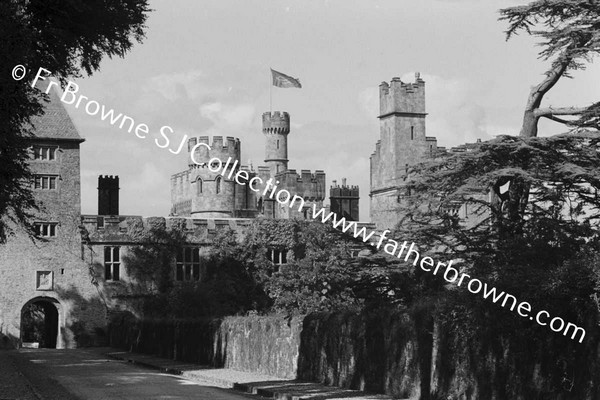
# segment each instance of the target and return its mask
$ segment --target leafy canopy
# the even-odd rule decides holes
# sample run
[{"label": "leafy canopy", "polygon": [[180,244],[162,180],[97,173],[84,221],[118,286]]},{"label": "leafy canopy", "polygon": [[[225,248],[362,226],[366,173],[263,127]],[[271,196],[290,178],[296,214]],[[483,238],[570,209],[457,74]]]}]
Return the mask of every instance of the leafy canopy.
[{"label": "leafy canopy", "polygon": [[[28,125],[32,116],[42,114],[45,97],[28,84],[38,68],[43,67],[64,83],[70,77],[79,77],[84,70],[88,75],[98,70],[103,57],[124,56],[132,47],[135,41],[140,42],[144,36],[145,22],[150,11],[147,0],[5,0],[0,3],[0,103],[0,205],[0,244],[11,231],[8,221],[25,226],[33,234],[33,228],[29,221],[36,206],[30,187],[31,175],[27,166],[29,156],[27,149],[33,131]],[[11,75],[13,67],[20,63],[30,74],[20,81],[14,80]]]}]

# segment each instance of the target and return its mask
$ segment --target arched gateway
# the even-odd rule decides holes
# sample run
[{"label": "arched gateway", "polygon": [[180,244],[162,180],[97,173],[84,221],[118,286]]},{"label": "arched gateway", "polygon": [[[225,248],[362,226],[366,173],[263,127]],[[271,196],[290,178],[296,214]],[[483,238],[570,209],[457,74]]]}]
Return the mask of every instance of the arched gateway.
[{"label": "arched gateway", "polygon": [[62,311],[62,307],[56,299],[49,297],[37,297],[28,301],[23,307],[21,311],[20,336],[22,347],[59,348],[63,347],[60,325]]}]

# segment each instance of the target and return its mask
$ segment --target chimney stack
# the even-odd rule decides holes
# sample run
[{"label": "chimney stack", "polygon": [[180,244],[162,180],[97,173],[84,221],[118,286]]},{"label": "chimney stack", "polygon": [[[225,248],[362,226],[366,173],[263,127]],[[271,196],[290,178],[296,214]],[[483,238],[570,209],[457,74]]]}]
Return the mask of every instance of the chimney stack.
[{"label": "chimney stack", "polygon": [[99,176],[98,181],[98,215],[104,216],[119,215],[119,176]]}]

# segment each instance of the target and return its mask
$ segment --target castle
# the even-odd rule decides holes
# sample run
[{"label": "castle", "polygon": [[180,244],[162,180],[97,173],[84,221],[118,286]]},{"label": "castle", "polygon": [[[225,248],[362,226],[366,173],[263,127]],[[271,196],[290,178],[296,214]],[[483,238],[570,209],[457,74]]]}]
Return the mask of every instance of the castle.
[{"label": "castle", "polygon": [[[299,175],[294,169],[288,169],[288,136],[290,132],[290,118],[287,112],[267,112],[262,115],[262,129],[265,139],[265,165],[258,166],[256,170],[249,166],[240,166],[241,152],[241,141],[237,138],[216,136],[209,144],[209,136],[190,138],[188,142],[188,152],[195,151],[194,157],[189,157],[190,162],[187,170],[173,175],[171,179],[172,216],[181,216],[199,218],[254,218],[260,215],[269,218],[282,219],[299,218],[308,219],[314,206],[321,208],[326,195],[326,175],[321,169],[314,172],[302,169]],[[271,197],[259,194],[264,190],[269,179],[280,189],[286,190],[293,195],[301,196],[305,201],[302,211],[279,204]],[[212,172],[208,167],[208,162],[214,158],[224,161],[230,159],[233,167],[227,176],[223,176],[218,172]],[[239,170],[245,171],[249,177],[247,181],[258,178],[253,185],[255,190],[250,189],[250,184],[235,182],[234,177]],[[210,146],[210,150],[205,146],[195,146],[199,143],[204,143]]]},{"label": "castle", "polygon": [[[107,321],[111,313],[130,309],[136,294],[131,292],[134,277],[130,276],[125,260],[142,241],[138,234],[143,227],[176,225],[184,230],[188,243],[171,262],[173,283],[201,281],[204,269],[200,261],[212,245],[212,241],[220,230],[234,230],[242,235],[255,217],[278,218],[308,218],[313,205],[322,207],[326,192],[324,171],[288,170],[287,139],[290,130],[290,118],[286,112],[264,113],[263,118],[263,133],[265,137],[265,165],[257,168],[236,165],[233,171],[244,170],[252,177],[260,177],[264,183],[271,178],[281,188],[303,197],[305,205],[301,210],[283,207],[273,199],[263,196],[230,178],[213,173],[204,165],[190,164],[187,170],[173,175],[171,181],[172,210],[169,218],[119,215],[119,179],[115,176],[99,176],[98,181],[98,215],[81,215],[80,170],[80,146],[83,141],[55,92],[51,89],[45,115],[34,119],[35,133],[30,139],[31,154],[30,167],[33,175],[32,190],[40,209],[34,216],[38,237],[34,242],[19,226],[0,248],[0,347],[17,347],[37,340],[30,328],[23,325],[24,317],[36,312],[44,315],[43,341],[37,345],[53,348],[65,348],[104,343]],[[205,146],[197,146],[196,160],[208,161],[212,158],[239,160],[241,155],[240,139],[213,137],[210,151]],[[291,249],[271,248],[270,259],[274,264],[285,264]],[[208,143],[208,136],[189,139],[189,151],[199,142]],[[353,198],[357,210],[358,197]]]},{"label": "castle", "polygon": [[[32,189],[36,200],[41,206],[35,221],[39,238],[34,243],[20,228],[0,249],[0,347],[14,347],[33,340],[22,324],[23,318],[34,306],[45,315],[45,347],[75,347],[80,345],[102,343],[109,314],[127,309],[131,296],[131,282],[126,263],[127,256],[140,242],[139,232],[141,227],[178,225],[184,229],[188,243],[171,262],[173,283],[203,280],[201,255],[209,251],[217,231],[232,229],[242,234],[256,217],[283,219],[295,218],[310,219],[313,206],[322,207],[326,190],[325,172],[288,169],[288,136],[290,132],[290,116],[284,112],[267,112],[262,115],[262,130],[265,140],[265,164],[255,168],[234,163],[233,174],[226,176],[211,171],[207,164],[212,158],[241,160],[241,141],[232,137],[213,137],[212,141],[206,136],[188,139],[188,150],[197,152],[186,170],[171,176],[171,216],[146,218],[123,215],[119,213],[119,178],[114,176],[100,176],[98,180],[98,215],[82,215],[80,187],[80,146],[83,142],[56,94],[52,90],[45,114],[35,120],[35,135],[30,139],[32,151],[30,165],[34,178]],[[444,151],[433,137],[425,136],[425,82],[417,75],[416,83],[405,84],[397,78],[380,86],[380,111],[381,137],[371,158],[371,219],[379,228],[392,227],[399,218],[395,210],[403,190],[403,174],[407,166]],[[330,189],[330,210],[349,220],[359,221],[359,187],[347,185],[345,178],[339,186],[335,180]],[[268,180],[305,200],[304,207],[300,210],[284,206],[232,178],[239,171],[245,171],[249,178],[259,177],[261,190]],[[274,264],[285,264],[292,249],[272,248],[269,257]],[[197,143],[210,145],[210,149]]]}]

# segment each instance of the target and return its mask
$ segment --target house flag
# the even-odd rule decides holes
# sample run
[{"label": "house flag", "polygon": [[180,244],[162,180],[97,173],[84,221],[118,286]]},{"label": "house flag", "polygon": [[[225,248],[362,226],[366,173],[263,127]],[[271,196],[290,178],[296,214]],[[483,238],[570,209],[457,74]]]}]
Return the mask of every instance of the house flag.
[{"label": "house flag", "polygon": [[272,82],[273,86],[284,88],[288,88],[292,87],[301,88],[301,84],[299,80],[277,71],[271,69],[272,75]]}]

